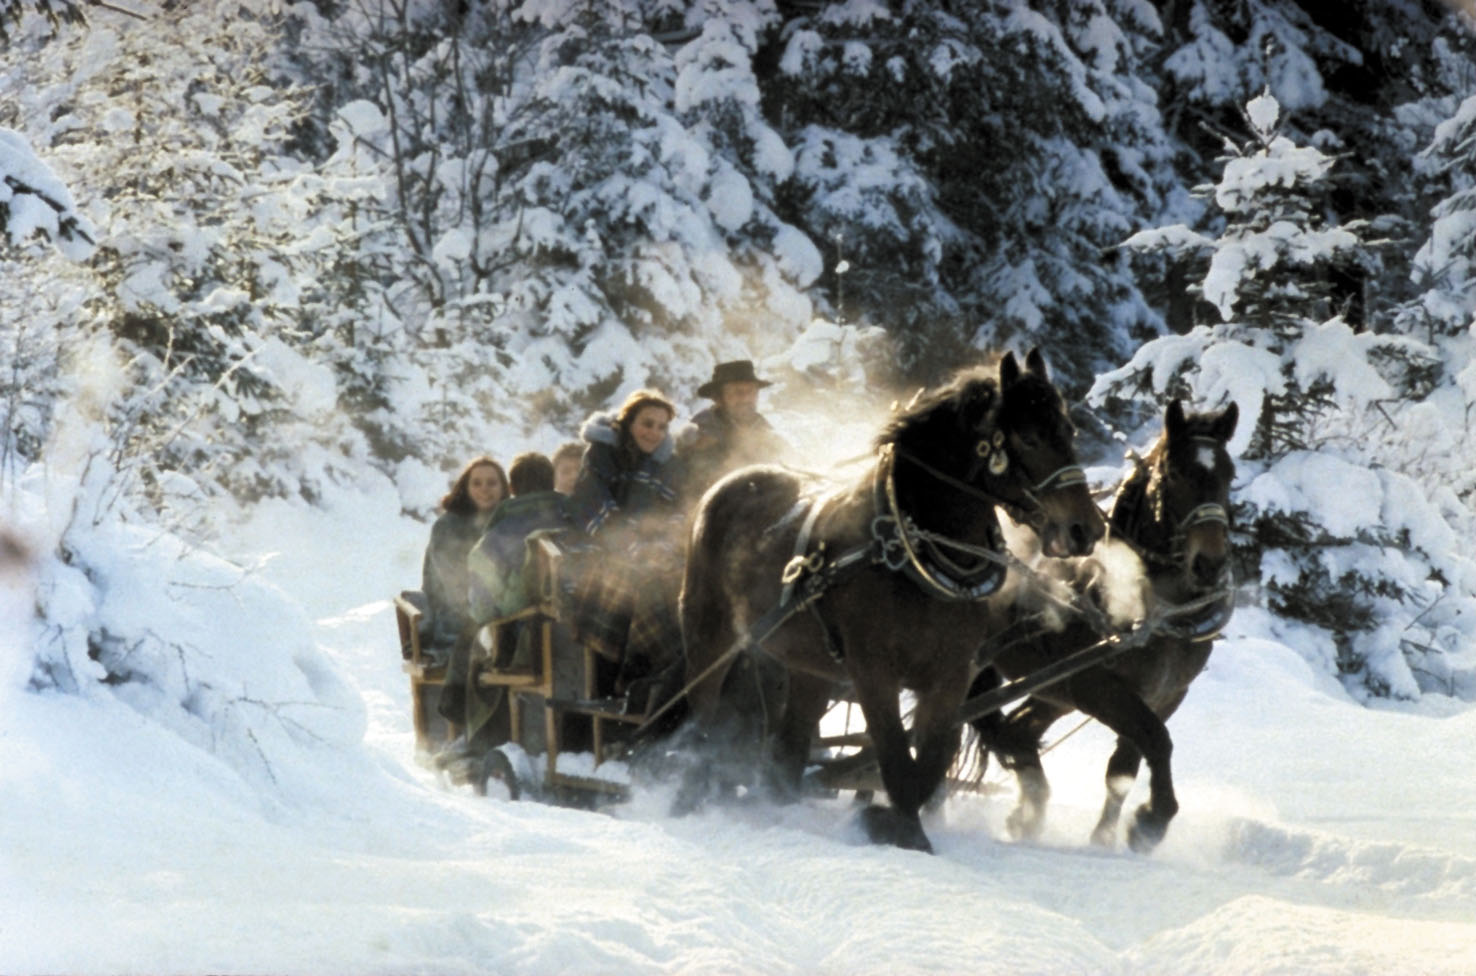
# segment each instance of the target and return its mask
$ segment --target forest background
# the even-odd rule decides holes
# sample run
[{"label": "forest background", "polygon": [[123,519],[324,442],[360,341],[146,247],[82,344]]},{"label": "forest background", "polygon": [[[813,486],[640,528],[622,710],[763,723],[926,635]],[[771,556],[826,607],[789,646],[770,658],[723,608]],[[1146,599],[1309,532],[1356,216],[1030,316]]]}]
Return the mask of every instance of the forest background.
[{"label": "forest background", "polygon": [[274,499],[315,500],[374,471],[395,481],[404,511],[426,517],[461,459],[563,442],[584,415],[639,386],[660,386],[687,404],[716,360],[750,356],[780,382],[766,397],[781,417],[891,400],[993,350],[1041,347],[1072,402],[1088,458],[1113,466],[1153,434],[1167,398],[1241,405],[1235,519],[1243,602],[1269,608],[1285,641],[1367,702],[1476,701],[1476,568],[1466,554],[1473,529],[1473,256],[1476,252],[1476,26],[1470,10],[1430,0],[973,0],[963,3],[351,0],[343,3],[162,2],[111,7],[2,0],[0,85],[0,279],[0,483],[18,549],[32,553],[36,615],[24,683],[33,691],[117,693],[149,710],[169,700],[221,735],[232,713],[202,645],[107,598],[129,574],[118,533],[179,554],[205,552],[223,525]]}]

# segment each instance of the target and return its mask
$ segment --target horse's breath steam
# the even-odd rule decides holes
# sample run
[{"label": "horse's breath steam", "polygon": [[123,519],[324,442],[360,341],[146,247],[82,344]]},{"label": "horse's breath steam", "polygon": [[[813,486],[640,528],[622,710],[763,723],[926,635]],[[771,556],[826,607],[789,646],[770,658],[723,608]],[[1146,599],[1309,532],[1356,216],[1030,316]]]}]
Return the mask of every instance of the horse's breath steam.
[{"label": "horse's breath steam", "polygon": [[1146,597],[1149,585],[1143,560],[1127,544],[1115,539],[1100,541],[1090,559],[1098,564],[1100,571],[1098,580],[1104,608],[1114,626],[1126,627],[1144,618],[1146,614]]},{"label": "horse's breath steam", "polygon": [[[1000,523],[1009,551],[1019,557],[1036,576],[1029,578],[1018,572],[1012,573],[1007,587],[1022,604],[1038,615],[1038,625],[1050,632],[1062,631],[1073,618],[1064,608],[1076,600],[1076,588],[1081,585],[1094,596],[1114,627],[1127,628],[1146,616],[1149,581],[1143,561],[1131,547],[1122,541],[1109,538],[1099,541],[1091,555],[1072,559],[1050,559],[1043,557],[1038,536],[1027,527],[1019,524],[1002,514]],[[1056,599],[1046,596],[1044,590],[1048,585]]]}]

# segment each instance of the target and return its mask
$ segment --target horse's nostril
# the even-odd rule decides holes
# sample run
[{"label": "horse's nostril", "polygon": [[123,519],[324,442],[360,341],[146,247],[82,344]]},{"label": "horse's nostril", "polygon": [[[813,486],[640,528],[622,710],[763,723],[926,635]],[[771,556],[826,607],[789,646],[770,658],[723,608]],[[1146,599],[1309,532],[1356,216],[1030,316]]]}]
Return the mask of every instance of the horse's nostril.
[{"label": "horse's nostril", "polygon": [[1081,522],[1075,522],[1070,526],[1069,534],[1072,545],[1073,552],[1084,553],[1089,550],[1091,542],[1085,527]]}]

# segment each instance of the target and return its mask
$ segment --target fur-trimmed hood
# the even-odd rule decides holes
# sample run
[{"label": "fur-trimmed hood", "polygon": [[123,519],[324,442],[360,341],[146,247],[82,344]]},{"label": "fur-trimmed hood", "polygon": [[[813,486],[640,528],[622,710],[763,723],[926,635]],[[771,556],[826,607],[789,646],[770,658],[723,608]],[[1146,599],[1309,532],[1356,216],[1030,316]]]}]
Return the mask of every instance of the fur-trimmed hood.
[{"label": "fur-trimmed hood", "polygon": [[[585,421],[580,431],[580,439],[591,444],[604,444],[613,448],[618,447],[618,429],[616,425],[617,414],[613,411],[596,411]],[[669,430],[650,457],[658,464],[664,464],[674,456],[675,444]]]}]

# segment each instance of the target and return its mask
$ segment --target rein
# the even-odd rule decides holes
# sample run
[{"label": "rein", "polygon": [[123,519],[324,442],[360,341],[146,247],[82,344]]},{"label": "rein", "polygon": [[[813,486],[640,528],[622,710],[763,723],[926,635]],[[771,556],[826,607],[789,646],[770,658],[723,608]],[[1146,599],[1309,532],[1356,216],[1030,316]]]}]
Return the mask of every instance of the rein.
[{"label": "rein", "polygon": [[[809,540],[823,510],[838,496],[834,493],[798,502],[768,532],[790,524],[804,512],[791,557],[781,572],[781,599],[702,672],[635,729],[631,741],[641,740],[656,724],[657,720],[695,687],[748,648],[762,651],[763,642],[794,616],[807,609],[814,614],[833,660],[843,666],[843,656],[833,644],[816,604],[826,591],[856,570],[874,564],[905,573],[931,594],[945,600],[981,600],[996,592],[1011,568],[1036,585],[1045,597],[1068,612],[1074,612],[1105,637],[1032,674],[962,703],[957,718],[960,725],[1026,697],[1036,690],[1143,645],[1155,636],[1166,635],[1192,641],[1214,639],[1228,620],[1234,608],[1234,582],[1228,567],[1214,589],[1180,604],[1159,604],[1126,632],[1115,632],[1105,613],[1082,594],[1042,576],[1004,547],[995,522],[992,535],[997,547],[979,546],[921,529],[899,509],[893,476],[897,457],[907,460],[941,481],[991,505],[1007,503],[889,444],[872,483],[877,515],[872,519],[871,540],[828,560],[824,540],[809,552]],[[968,587],[924,562],[918,550],[922,547],[952,568],[962,569],[936,549],[941,545],[985,561],[984,565],[964,573],[987,573],[986,578]],[[1025,493],[1038,505],[1038,492],[1069,487],[1087,481],[1078,464],[1059,468]],[[1210,503],[1196,507],[1179,523],[1176,538],[1193,525],[1229,521],[1223,506]],[[1124,542],[1148,560],[1137,541],[1124,538]]]}]

